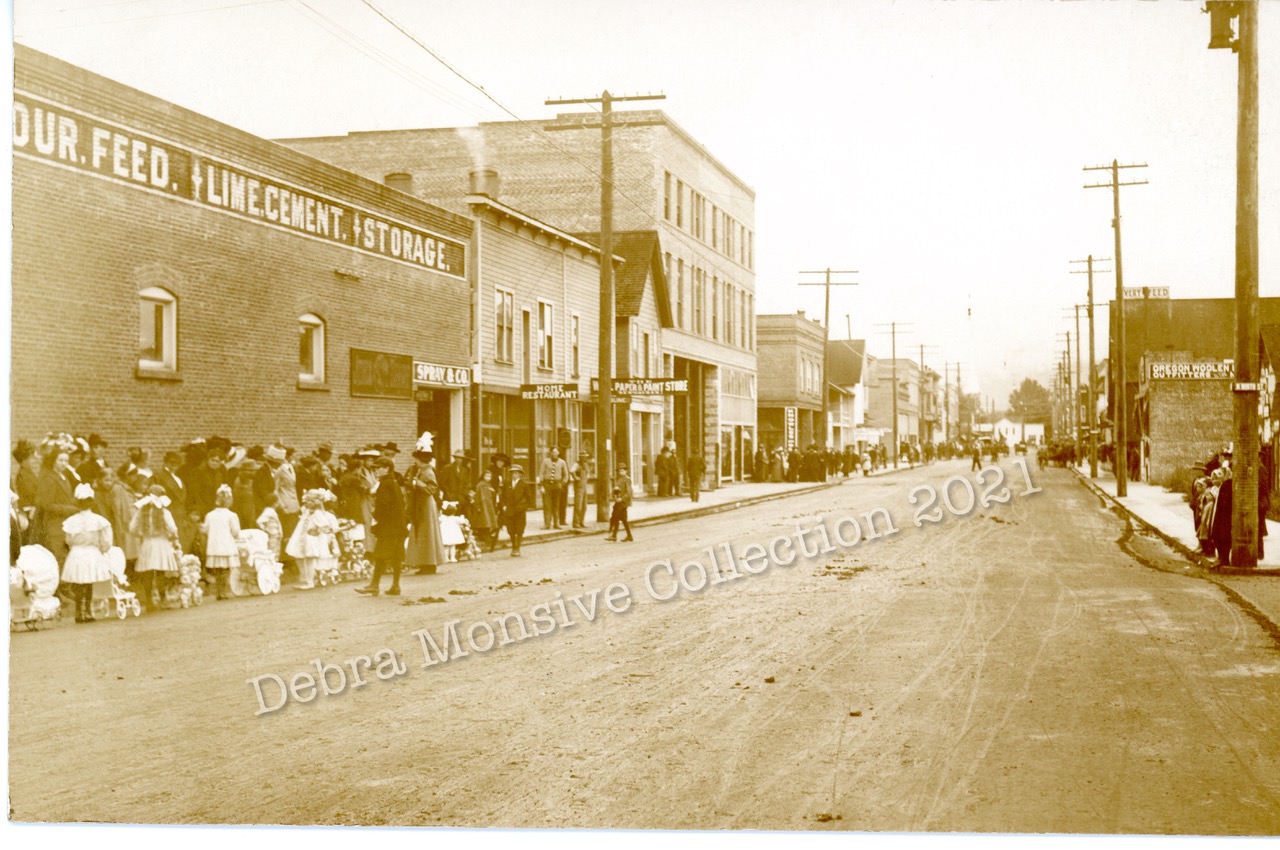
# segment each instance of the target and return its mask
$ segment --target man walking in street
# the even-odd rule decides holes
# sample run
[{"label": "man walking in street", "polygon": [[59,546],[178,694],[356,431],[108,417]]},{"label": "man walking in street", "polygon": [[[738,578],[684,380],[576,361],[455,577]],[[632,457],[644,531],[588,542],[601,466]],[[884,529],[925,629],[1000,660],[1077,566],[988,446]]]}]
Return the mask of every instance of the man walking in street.
[{"label": "man walking in street", "polygon": [[534,498],[531,485],[525,480],[523,466],[513,465],[510,470],[510,475],[502,490],[500,501],[503,525],[506,527],[511,540],[511,557],[519,557],[521,545],[525,531],[528,510],[532,509]]},{"label": "man walking in street", "polygon": [[686,466],[686,472],[691,502],[698,502],[702,480],[706,470],[705,461],[700,454],[694,454],[689,457]]},{"label": "man walking in street", "polygon": [[613,503],[608,534],[605,539],[611,542],[617,542],[617,532],[620,524],[627,534],[622,542],[634,542],[628,518],[628,513],[633,497],[632,485],[626,464],[619,464],[617,475],[613,483],[612,494]]},{"label": "man walking in street", "polygon": [[562,527],[565,517],[565,496],[569,475],[567,465],[560,457],[558,448],[552,448],[549,455],[543,462],[539,477],[544,496],[544,529],[554,529]]}]

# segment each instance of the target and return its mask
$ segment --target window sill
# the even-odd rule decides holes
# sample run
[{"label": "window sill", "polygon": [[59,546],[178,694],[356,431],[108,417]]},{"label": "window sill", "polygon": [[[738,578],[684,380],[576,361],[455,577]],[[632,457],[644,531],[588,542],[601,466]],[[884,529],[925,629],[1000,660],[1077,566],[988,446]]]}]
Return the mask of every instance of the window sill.
[{"label": "window sill", "polygon": [[296,384],[296,388],[301,391],[329,392],[331,390],[324,381],[311,380],[299,378]]},{"label": "window sill", "polygon": [[135,366],[135,378],[143,380],[153,380],[173,382],[182,382],[183,378],[178,374],[177,370],[165,367],[149,366],[139,364]]}]

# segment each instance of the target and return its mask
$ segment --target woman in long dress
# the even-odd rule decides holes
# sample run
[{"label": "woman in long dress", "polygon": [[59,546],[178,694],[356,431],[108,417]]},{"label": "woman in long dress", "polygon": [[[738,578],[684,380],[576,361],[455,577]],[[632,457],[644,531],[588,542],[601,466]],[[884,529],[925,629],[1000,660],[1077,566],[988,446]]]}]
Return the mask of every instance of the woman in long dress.
[{"label": "woman in long dress", "polygon": [[412,453],[417,462],[406,474],[411,528],[405,565],[416,570],[418,574],[434,574],[438,565],[444,562],[445,557],[440,537],[438,500],[440,491],[434,468],[434,458],[429,441],[420,440],[418,449]]},{"label": "woman in long dress", "polygon": [[91,612],[93,584],[112,578],[106,555],[111,547],[113,538],[111,523],[91,510],[95,500],[93,488],[86,484],[80,484],[74,493],[79,511],[63,521],[62,526],[68,548],[68,552],[61,576],[63,582],[71,586],[76,606],[76,623],[94,622]]}]

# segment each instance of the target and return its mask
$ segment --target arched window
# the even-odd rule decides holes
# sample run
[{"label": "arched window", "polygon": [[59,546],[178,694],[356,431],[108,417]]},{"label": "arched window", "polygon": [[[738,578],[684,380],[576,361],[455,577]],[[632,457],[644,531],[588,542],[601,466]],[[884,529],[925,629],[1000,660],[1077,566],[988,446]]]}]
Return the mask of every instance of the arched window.
[{"label": "arched window", "polygon": [[299,380],[310,383],[323,383],[325,379],[325,328],[324,321],[316,315],[308,313],[299,317]]},{"label": "arched window", "polygon": [[139,330],[139,369],[177,371],[177,299],[173,294],[161,288],[151,287],[139,292],[140,319]]}]

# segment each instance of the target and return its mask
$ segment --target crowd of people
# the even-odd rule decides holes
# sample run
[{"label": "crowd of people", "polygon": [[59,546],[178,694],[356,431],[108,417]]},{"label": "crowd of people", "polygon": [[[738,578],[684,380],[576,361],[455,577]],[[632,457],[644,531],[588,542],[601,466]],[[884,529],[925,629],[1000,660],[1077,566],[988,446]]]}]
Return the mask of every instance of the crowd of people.
[{"label": "crowd of people", "polygon": [[[1219,566],[1231,566],[1233,490],[1232,451],[1223,449],[1205,462],[1192,467],[1198,474],[1192,484],[1188,500],[1201,551],[1209,557],[1216,557]],[[1259,525],[1256,552],[1259,560],[1264,556],[1264,542],[1267,531],[1266,517],[1270,507],[1270,472],[1264,459],[1260,470],[1257,508]]]},{"label": "crowd of people", "polygon": [[[260,529],[272,554],[297,574],[297,589],[314,588],[317,572],[331,567],[339,556],[338,533],[344,522],[356,532],[373,564],[374,577],[365,590],[376,593],[383,574],[393,576],[389,594],[397,594],[403,567],[430,574],[442,564],[480,555],[480,539],[493,548],[501,514],[522,516],[532,502],[517,468],[474,482],[466,458],[459,451],[438,474],[432,436],[425,433],[410,453],[414,459],[403,472],[396,471],[396,443],[368,444],[349,454],[336,454],[327,441],[305,456],[279,443],[247,447],[214,435],[164,453],[157,464],[142,448],[130,447],[119,465],[107,462],[109,444],[98,435],[49,434],[38,445],[21,439],[13,449],[14,472],[11,478],[11,564],[17,562],[23,546],[43,546],[60,564],[64,599],[75,602],[78,622],[91,619],[83,587],[108,579],[104,558],[114,546],[123,553],[126,576],[149,610],[157,605],[161,575],[175,576],[184,557],[195,555],[202,563],[204,585],[221,600],[230,596],[229,573],[240,565],[240,537],[248,529]],[[519,535],[513,536],[513,554],[519,553]]]}]

